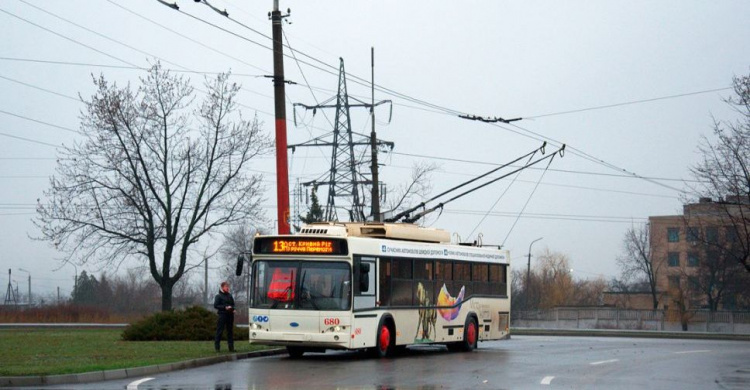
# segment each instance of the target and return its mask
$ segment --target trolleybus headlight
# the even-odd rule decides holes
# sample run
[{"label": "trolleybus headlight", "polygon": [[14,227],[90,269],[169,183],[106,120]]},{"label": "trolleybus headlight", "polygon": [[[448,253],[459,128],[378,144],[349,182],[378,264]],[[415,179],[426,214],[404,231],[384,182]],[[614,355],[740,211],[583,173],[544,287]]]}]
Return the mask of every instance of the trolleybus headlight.
[{"label": "trolleybus headlight", "polygon": [[324,332],[338,332],[345,331],[347,327],[344,325],[338,326],[340,325],[335,325],[337,326],[332,326],[326,329]]}]

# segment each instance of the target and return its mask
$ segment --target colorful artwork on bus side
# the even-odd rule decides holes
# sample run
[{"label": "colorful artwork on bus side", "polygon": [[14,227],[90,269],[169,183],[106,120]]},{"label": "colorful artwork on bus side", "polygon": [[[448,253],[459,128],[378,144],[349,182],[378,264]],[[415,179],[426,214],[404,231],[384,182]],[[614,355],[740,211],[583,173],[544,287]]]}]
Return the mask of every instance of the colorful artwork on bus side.
[{"label": "colorful artwork on bus side", "polygon": [[418,310],[419,316],[419,320],[417,330],[415,337],[415,342],[432,342],[435,336],[436,316],[436,309],[427,307],[432,306],[427,291],[420,281],[417,286],[417,299],[419,307],[425,307]]},{"label": "colorful artwork on bus side", "polygon": [[457,318],[460,308],[460,306],[463,300],[465,292],[465,286],[462,287],[457,297],[452,297],[448,291],[446,286],[447,285],[443,284],[438,297],[437,304],[442,307],[449,306],[456,306],[449,308],[442,308],[438,309],[439,314],[447,321],[451,321]]}]

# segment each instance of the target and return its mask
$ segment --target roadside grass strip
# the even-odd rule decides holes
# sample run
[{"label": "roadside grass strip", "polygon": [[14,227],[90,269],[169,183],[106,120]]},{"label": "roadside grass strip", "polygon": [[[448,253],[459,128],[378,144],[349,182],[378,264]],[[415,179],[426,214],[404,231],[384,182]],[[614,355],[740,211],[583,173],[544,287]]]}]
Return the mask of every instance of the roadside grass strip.
[{"label": "roadside grass strip", "polygon": [[[132,342],[120,340],[122,329],[28,329],[0,329],[0,348],[3,352],[0,356],[0,376],[22,376],[70,374],[163,364],[192,359],[217,356],[212,341],[152,341]],[[269,348],[260,346],[251,346],[247,341],[237,340],[235,346],[238,354]],[[223,351],[219,354],[229,354]]]}]

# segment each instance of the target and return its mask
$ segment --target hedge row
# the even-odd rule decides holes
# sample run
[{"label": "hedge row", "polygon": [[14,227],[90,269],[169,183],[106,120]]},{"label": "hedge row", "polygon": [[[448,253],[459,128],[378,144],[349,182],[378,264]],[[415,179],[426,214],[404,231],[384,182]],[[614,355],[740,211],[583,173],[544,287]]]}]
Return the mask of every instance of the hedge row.
[{"label": "hedge row", "polygon": [[[217,314],[198,306],[194,306],[181,310],[165,312],[160,312],[129,325],[122,333],[122,339],[128,341],[206,341],[214,339],[217,321]],[[234,340],[248,340],[248,328],[237,328],[235,323],[234,334]],[[225,341],[227,335],[225,331],[223,337]]]}]

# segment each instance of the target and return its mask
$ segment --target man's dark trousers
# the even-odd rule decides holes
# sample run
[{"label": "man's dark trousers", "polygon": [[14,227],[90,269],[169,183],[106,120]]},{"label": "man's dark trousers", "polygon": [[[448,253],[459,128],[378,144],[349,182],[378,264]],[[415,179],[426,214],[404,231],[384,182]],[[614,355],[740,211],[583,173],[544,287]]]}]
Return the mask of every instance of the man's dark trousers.
[{"label": "man's dark trousers", "polygon": [[234,314],[229,312],[222,311],[218,313],[218,319],[216,332],[215,339],[215,349],[218,351],[220,348],[220,342],[222,333],[225,327],[227,332],[228,347],[230,351],[234,350],[233,329],[234,318]]}]

